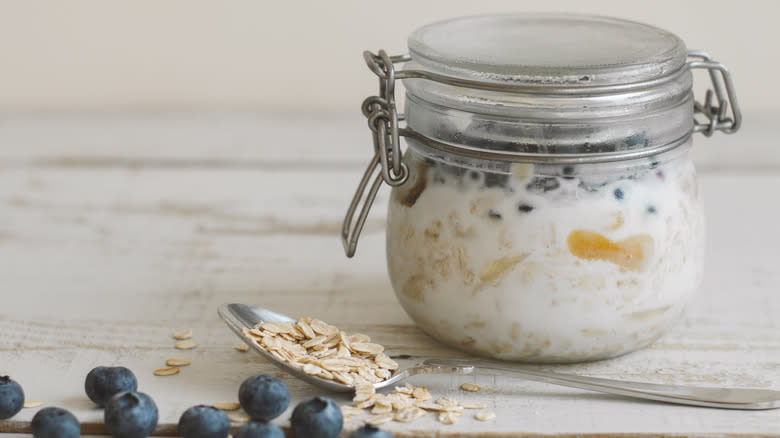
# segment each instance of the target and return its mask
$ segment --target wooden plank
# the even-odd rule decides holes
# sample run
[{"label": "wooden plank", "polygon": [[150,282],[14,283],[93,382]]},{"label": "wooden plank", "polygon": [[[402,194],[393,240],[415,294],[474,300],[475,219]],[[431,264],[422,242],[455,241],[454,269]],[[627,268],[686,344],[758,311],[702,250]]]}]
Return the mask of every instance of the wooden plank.
[{"label": "wooden plank", "polygon": [[[273,114],[250,112],[93,113],[0,114],[0,166],[93,167],[214,167],[280,169],[317,167],[335,169],[347,169],[358,178],[373,152],[367,123],[358,111],[346,114]],[[776,121],[780,115],[780,110],[746,114],[744,127],[735,135],[718,134],[708,138],[696,134],[693,156],[701,169],[780,168],[780,148],[775,136]]]},{"label": "wooden plank", "polygon": [[[345,173],[322,168],[291,171],[181,168],[74,168],[22,166],[0,170],[0,284],[5,302],[0,308],[0,371],[20,379],[30,397],[69,408],[84,422],[99,428],[101,412],[91,407],[82,394],[83,377],[91,367],[101,364],[126,364],[138,373],[142,389],[155,397],[161,410],[162,433],[170,432],[180,413],[190,405],[233,399],[240,381],[258,372],[274,373],[290,385],[295,401],[324,392],[281,375],[255,355],[231,351],[235,339],[214,314],[218,303],[235,301],[264,305],[292,315],[308,312],[347,329],[369,333],[394,355],[429,356],[459,356],[417,330],[396,303],[385,275],[382,228],[383,202],[378,204],[354,261],[344,258],[336,233],[354,180]],[[780,174],[705,174],[702,179],[708,207],[710,248],[705,283],[684,323],[649,349],[610,361],[545,368],[599,376],[660,382],[780,388],[780,334],[776,317],[780,309],[780,297],[776,294],[779,236],[775,229],[778,205],[769,202],[780,182]],[[455,426],[442,426],[430,418],[408,425],[386,425],[399,436],[492,436],[634,434],[735,434],[775,436],[780,432],[780,419],[774,411],[742,412],[667,406],[533,383],[482,376],[416,377],[411,383],[427,385],[434,394],[485,402],[499,414],[495,422],[486,424],[466,417]],[[170,355],[192,356],[194,364],[172,377],[155,377],[150,373]],[[201,346],[185,354],[172,348],[172,330],[192,327]],[[25,410],[11,422],[0,422],[0,431],[26,427],[35,410]],[[485,392],[467,395],[456,388],[467,379],[483,385]],[[289,417],[289,411],[278,420],[283,425]]]}]

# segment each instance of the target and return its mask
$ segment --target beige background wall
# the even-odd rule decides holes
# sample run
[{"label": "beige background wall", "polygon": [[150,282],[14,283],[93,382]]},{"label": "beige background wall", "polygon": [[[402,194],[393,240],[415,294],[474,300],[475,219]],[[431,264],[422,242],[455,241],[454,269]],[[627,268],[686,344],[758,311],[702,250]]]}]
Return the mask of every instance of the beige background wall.
[{"label": "beige background wall", "polygon": [[359,56],[362,50],[384,48],[393,53],[404,52],[406,35],[426,22],[459,15],[506,11],[567,11],[620,16],[660,26],[680,35],[690,47],[706,49],[732,69],[746,113],[780,108],[777,76],[780,35],[776,19],[780,11],[780,2],[751,0],[737,2],[662,0],[636,2],[624,0],[552,1],[397,0],[390,2],[366,1],[234,1],[156,0],[118,1],[96,0],[48,1],[9,0],[0,2],[0,111],[32,110],[173,109],[246,109],[259,110],[355,112],[364,96],[373,91],[376,83]]}]

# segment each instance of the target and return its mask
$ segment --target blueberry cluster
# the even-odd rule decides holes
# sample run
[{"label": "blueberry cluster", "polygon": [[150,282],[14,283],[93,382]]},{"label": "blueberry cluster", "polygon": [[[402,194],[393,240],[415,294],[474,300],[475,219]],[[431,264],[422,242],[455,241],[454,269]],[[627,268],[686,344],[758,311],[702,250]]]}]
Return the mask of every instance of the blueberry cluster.
[{"label": "blueberry cluster", "polygon": [[[98,405],[105,408],[104,415],[105,426],[113,438],[143,438],[149,435],[157,425],[158,417],[157,407],[148,395],[137,392],[137,379],[129,369],[122,367],[107,367],[99,366],[90,371],[85,380],[85,391],[88,397]],[[32,435],[36,438],[77,438],[81,431],[80,424],[75,416],[66,410],[58,407],[48,407],[36,412],[31,424]],[[24,402],[24,394],[20,385],[7,377],[0,377],[0,419],[10,418],[21,410]]]},{"label": "blueberry cluster", "polygon": [[[31,427],[33,436],[37,438],[76,438],[80,436],[80,425],[77,419],[69,412],[63,409],[54,407],[48,407],[37,412],[32,421]],[[0,420],[11,418],[21,410],[24,404],[24,393],[21,386],[7,376],[0,376]]]},{"label": "blueberry cluster", "polygon": [[121,366],[113,367],[98,366],[90,371],[85,380],[85,392],[90,399],[99,406],[104,407],[104,424],[113,438],[143,438],[152,433],[158,423],[158,410],[156,404],[147,394],[137,391],[137,379],[131,370]]},{"label": "blueberry cluster", "polygon": [[[132,372],[124,367],[107,367],[99,366],[90,371],[85,380],[85,391],[88,397],[98,405],[104,407],[104,419],[106,428],[113,438],[144,438],[152,433],[158,423],[158,410],[153,400],[146,394],[137,391],[137,380]],[[236,431],[234,438],[282,438],[286,435],[279,427],[268,422],[284,413],[290,402],[290,394],[286,385],[274,377],[266,375],[256,375],[245,380],[239,388],[239,401],[252,420]],[[300,438],[337,438],[342,431],[343,419],[340,408],[333,400],[323,397],[314,397],[298,404],[292,413],[291,426],[294,436]],[[226,438],[230,433],[231,425],[226,413],[211,406],[199,405],[187,409],[180,417],[178,429],[182,438]],[[66,410],[56,407],[47,407],[37,412],[32,421],[32,433],[35,438],[77,438],[80,434],[80,425],[75,416]],[[19,384],[6,376],[0,378],[0,419],[10,418],[21,410],[24,402],[24,392]],[[392,436],[372,426],[364,426],[351,433],[350,438],[387,438]]]},{"label": "blueberry cluster", "polygon": [[[274,377],[267,375],[256,375],[246,379],[240,386],[238,394],[240,404],[252,420],[239,428],[233,436],[237,438],[282,438],[286,435],[280,428],[269,422],[279,416],[288,408],[290,401],[290,394],[286,385]],[[339,406],[332,400],[324,397],[315,397],[299,403],[295,408],[291,418],[291,426],[294,436],[300,438],[337,438],[342,431],[343,419]],[[230,430],[230,421],[223,412],[207,406],[195,406],[184,412],[179,421],[179,433],[184,438],[225,438]],[[367,434],[374,429],[367,429],[353,436],[359,438],[385,438],[387,434]]]}]

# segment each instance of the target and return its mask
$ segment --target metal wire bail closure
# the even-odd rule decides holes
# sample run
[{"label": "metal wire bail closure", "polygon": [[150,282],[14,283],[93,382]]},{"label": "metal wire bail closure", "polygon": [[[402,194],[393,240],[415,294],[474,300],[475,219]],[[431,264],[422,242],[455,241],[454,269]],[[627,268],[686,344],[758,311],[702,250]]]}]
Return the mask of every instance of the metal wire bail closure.
[{"label": "metal wire bail closure", "polygon": [[[409,56],[390,57],[384,50],[380,50],[377,55],[365,50],[363,55],[367,65],[379,78],[379,95],[367,97],[362,104],[362,113],[367,117],[373,140],[374,156],[364,174],[348,209],[342,228],[342,243],[348,257],[354,256],[359,236],[382,181],[391,186],[400,186],[408,179],[409,173],[407,165],[403,163],[399,137],[399,115],[396,108],[395,95],[395,83],[396,75],[394,63],[409,61]],[[379,171],[366,194],[366,189],[378,167]],[[355,216],[365,193],[365,198],[359,213]]]},{"label": "metal wire bail closure", "polygon": [[[342,243],[348,257],[354,257],[359,236],[378,191],[383,181],[392,186],[401,186],[409,177],[408,167],[403,163],[399,140],[400,136],[410,137],[442,151],[478,158],[517,162],[593,163],[635,159],[663,153],[682,144],[688,136],[671,143],[628,151],[556,154],[493,151],[460,145],[447,144],[424,136],[408,127],[400,128],[398,122],[404,118],[397,111],[395,99],[395,79],[422,79],[455,86],[511,93],[542,93],[569,94],[603,92],[602,87],[593,87],[581,89],[562,87],[556,90],[532,85],[494,84],[447,76],[421,70],[406,70],[396,73],[395,64],[411,61],[410,55],[389,56],[383,49],[376,54],[366,51],[362,54],[369,69],[379,77],[379,95],[367,97],[362,104],[362,112],[367,118],[373,141],[374,155],[360,182],[347,211],[342,228]],[[687,62],[688,69],[707,69],[713,88],[707,90],[704,102],[695,101],[692,133],[700,132],[709,137],[717,130],[729,134],[736,132],[741,125],[742,117],[729,71],[725,66],[701,51],[688,51],[688,57],[695,59]],[[695,114],[700,114],[707,118],[705,122],[696,121]],[[642,85],[628,84],[627,88]],[[714,95],[717,105],[713,104]]]},{"label": "metal wire bail closure", "polygon": [[[689,69],[706,69],[709,74],[713,89],[707,89],[704,103],[695,100],[694,107],[695,114],[702,114],[707,118],[707,122],[703,123],[694,119],[694,132],[700,132],[709,137],[717,130],[730,134],[736,132],[741,125],[742,118],[731,76],[728,70],[723,64],[712,60],[711,56],[704,52],[698,51],[688,51],[688,57],[702,59],[698,61],[688,61]],[[730,102],[732,117],[727,117]],[[716,98],[717,106],[712,104],[713,94]],[[725,86],[725,95],[721,81],[721,77]]]}]

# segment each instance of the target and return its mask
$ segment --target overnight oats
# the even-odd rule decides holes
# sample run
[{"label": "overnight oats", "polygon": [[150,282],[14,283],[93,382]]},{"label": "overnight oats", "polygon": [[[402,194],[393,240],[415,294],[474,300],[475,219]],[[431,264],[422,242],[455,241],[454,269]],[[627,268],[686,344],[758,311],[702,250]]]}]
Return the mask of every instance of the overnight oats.
[{"label": "overnight oats", "polygon": [[615,165],[550,166],[516,163],[501,173],[458,166],[428,158],[412,144],[405,159],[411,172],[408,182],[392,191],[387,224],[387,255],[390,277],[401,305],[427,333],[469,352],[504,359],[559,362],[608,357],[631,351],[652,342],[680,317],[685,304],[701,280],[703,251],[703,221],[694,168],[687,155],[688,144],[668,154],[614,169]]},{"label": "overnight oats", "polygon": [[[363,54],[367,65],[380,80],[380,94],[366,99],[362,107],[373,136],[374,156],[347,211],[341,238],[350,258],[377,191],[385,184],[392,186],[387,222],[386,256],[390,281],[402,307],[423,330],[443,342],[473,354],[499,359],[532,362],[575,362],[613,357],[649,345],[680,320],[703,277],[704,221],[694,165],[689,156],[695,133],[736,132],[742,119],[728,70],[703,52],[690,51],[676,35],[649,25],[611,18],[560,14],[515,14],[457,18],[424,26],[409,36],[409,55],[389,56],[383,51]],[[693,70],[707,70],[711,87],[702,103],[693,97]],[[394,95],[401,80],[405,89],[404,115],[399,114]]]}]

